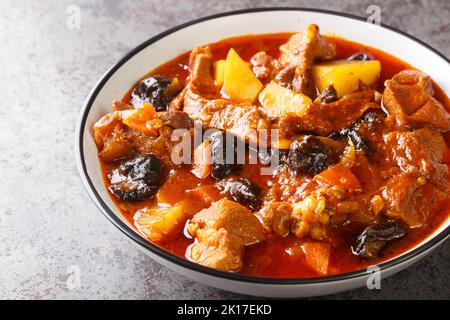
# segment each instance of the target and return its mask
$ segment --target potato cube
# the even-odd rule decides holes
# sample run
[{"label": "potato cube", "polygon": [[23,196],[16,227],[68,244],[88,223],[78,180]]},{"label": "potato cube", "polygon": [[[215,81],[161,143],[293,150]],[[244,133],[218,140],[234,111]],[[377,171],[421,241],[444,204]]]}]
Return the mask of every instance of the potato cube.
[{"label": "potato cube", "polygon": [[359,81],[360,80],[367,85],[371,85],[375,83],[379,77],[381,69],[380,62],[376,60],[368,61],[355,61],[339,60],[341,61],[336,61],[318,64],[313,66],[312,71],[314,80],[320,92],[330,85],[333,85],[336,90],[339,98],[357,90]]},{"label": "potato cube", "polygon": [[180,229],[185,221],[184,209],[179,205],[172,207],[163,207],[151,209],[144,208],[137,212],[134,218],[135,226],[152,241],[160,241],[174,232]]},{"label": "potato cube", "polygon": [[273,118],[278,117],[284,114],[289,113],[293,113],[301,115],[305,108],[312,103],[311,99],[305,95],[293,91],[283,87],[275,82],[270,82],[259,95],[259,101],[269,117]]},{"label": "potato cube", "polygon": [[249,65],[244,61],[241,58],[234,49],[230,49],[226,60],[224,72],[224,80],[223,87],[224,91],[231,99],[243,102],[253,103],[256,99],[258,95],[263,88],[262,84],[252,71]]},{"label": "potato cube", "polygon": [[226,60],[219,60],[214,63],[214,77],[215,81],[218,86],[222,86],[224,82],[224,74],[225,70]]}]

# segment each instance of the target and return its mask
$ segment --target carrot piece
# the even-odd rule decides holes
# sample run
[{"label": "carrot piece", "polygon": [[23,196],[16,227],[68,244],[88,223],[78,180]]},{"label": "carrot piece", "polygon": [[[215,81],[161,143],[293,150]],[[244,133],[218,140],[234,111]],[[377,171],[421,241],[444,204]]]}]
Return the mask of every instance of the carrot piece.
[{"label": "carrot piece", "polygon": [[129,127],[145,134],[156,135],[158,132],[154,125],[153,127],[154,120],[157,116],[156,111],[152,105],[148,103],[144,103],[140,108],[127,112],[123,119],[123,123]]},{"label": "carrot piece", "polygon": [[203,203],[208,205],[215,201],[219,200],[224,197],[223,196],[217,188],[212,185],[204,185],[197,187],[194,189],[188,191],[193,194]]},{"label": "carrot piece", "polygon": [[328,271],[329,260],[330,254],[331,249],[329,244],[319,243],[306,243],[301,246],[305,255],[307,264],[316,271],[319,275],[326,275]]},{"label": "carrot piece", "polygon": [[194,152],[194,163],[193,168],[191,171],[196,177],[200,179],[204,179],[209,176],[211,170],[211,166],[212,162],[211,155],[210,140],[206,140],[196,148]]},{"label": "carrot piece", "polygon": [[351,171],[351,170],[343,166],[335,165],[336,166],[331,166],[327,169],[316,175],[314,179],[325,184],[332,186],[339,186],[348,189],[357,190],[361,190],[361,186],[359,181],[356,177]]}]

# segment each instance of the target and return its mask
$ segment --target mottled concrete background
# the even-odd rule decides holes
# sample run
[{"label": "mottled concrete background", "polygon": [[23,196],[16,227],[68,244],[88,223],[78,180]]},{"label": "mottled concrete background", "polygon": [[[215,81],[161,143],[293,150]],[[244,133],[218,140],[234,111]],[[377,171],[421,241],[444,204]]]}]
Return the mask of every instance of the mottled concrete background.
[{"label": "mottled concrete background", "polygon": [[[96,209],[81,185],[74,158],[74,131],[77,118],[84,99],[98,78],[127,51],[148,38],[168,28],[201,16],[237,9],[268,6],[298,6],[326,8],[364,16],[368,5],[375,3],[381,5],[383,22],[398,28],[426,41],[446,55],[450,56],[450,2],[446,0],[384,1],[321,0],[309,1],[259,1],[255,0],[217,1],[212,0],[90,1],[73,0],[35,1],[0,0],[0,91],[2,95],[0,149],[0,298],[27,299],[75,298],[80,299],[122,299],[227,298],[238,299],[242,296],[210,288],[188,280],[155,263],[132,247],[122,236]],[[382,291],[361,289],[329,297],[333,299],[350,298],[388,299],[401,298],[450,298],[450,240],[428,257],[407,270],[382,282]],[[67,8],[71,3],[81,7],[81,30],[69,31],[66,26]],[[80,274],[80,284],[75,280]]]}]

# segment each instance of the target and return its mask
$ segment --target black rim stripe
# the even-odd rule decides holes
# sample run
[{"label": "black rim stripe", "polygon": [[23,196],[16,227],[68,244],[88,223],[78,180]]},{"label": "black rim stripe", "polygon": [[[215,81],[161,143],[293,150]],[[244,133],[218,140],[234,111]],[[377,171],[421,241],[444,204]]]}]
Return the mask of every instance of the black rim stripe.
[{"label": "black rim stripe", "polygon": [[[189,26],[209,20],[228,16],[259,12],[274,11],[298,11],[313,12],[345,17],[354,20],[365,21],[366,19],[350,14],[326,10],[318,9],[287,7],[277,7],[273,8],[261,8],[232,11],[200,18],[191,21],[172,28],[149,39],[130,51],[102,76],[88,96],[81,112],[77,126],[76,141],[77,160],[84,187],[98,208],[117,228],[136,243],[160,257],[173,263],[191,270],[217,277],[244,282],[277,285],[281,284],[286,285],[312,284],[333,282],[354,279],[368,275],[364,269],[337,275],[315,278],[272,278],[225,272],[203,266],[189,261],[172,254],[145,239],[116,216],[100,196],[96,190],[88,174],[84,157],[83,142],[83,136],[87,117],[94,101],[105,84],[118,69],[136,54],[145,48],[170,34]],[[408,253],[378,265],[382,271],[410,260],[414,257],[425,253],[445,240],[450,234],[450,226],[449,226],[425,244],[416,248]],[[450,64],[449,59],[428,44],[406,33],[389,26],[382,24],[384,28],[402,35],[422,45],[442,58]]]}]

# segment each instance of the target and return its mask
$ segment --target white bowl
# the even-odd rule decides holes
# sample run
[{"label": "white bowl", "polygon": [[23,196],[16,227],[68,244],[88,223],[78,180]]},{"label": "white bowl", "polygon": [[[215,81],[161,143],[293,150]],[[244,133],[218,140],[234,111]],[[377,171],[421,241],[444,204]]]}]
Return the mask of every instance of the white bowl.
[{"label": "white bowl", "polygon": [[[364,286],[369,276],[366,270],[319,278],[297,279],[264,278],[223,272],[205,267],[180,258],[165,251],[140,236],[119,212],[111,200],[104,185],[92,133],[92,127],[96,120],[110,111],[112,101],[120,98],[135,82],[149,71],[198,45],[210,43],[226,38],[247,34],[273,33],[302,30],[310,23],[319,24],[322,33],[333,33],[342,37],[383,50],[403,60],[430,75],[446,94],[450,96],[450,63],[443,55],[417,39],[388,27],[370,24],[360,18],[329,11],[292,8],[274,8],[270,9],[255,9],[225,13],[192,21],[164,32],[148,40],[134,49],[112,67],[99,81],[88,96],[77,125],[76,142],[76,153],[78,165],[85,188],[97,206],[108,219],[146,254],[163,265],[185,276],[207,285],[235,292],[252,295],[270,297],[299,297],[325,295]],[[401,255],[379,265],[383,279],[407,267],[425,256],[445,240],[450,235],[450,218],[431,235],[415,247]]]}]

